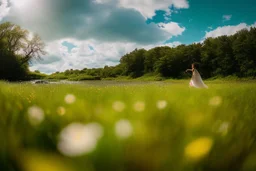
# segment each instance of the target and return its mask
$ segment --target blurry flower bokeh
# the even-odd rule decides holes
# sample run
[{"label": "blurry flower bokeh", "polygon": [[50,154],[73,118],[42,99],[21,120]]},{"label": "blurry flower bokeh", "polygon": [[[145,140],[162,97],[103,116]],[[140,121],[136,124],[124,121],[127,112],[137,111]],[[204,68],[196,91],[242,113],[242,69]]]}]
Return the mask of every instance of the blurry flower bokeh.
[{"label": "blurry flower bokeh", "polygon": [[76,156],[80,156],[91,152],[94,151],[97,145],[98,140],[103,136],[103,129],[101,125],[97,123],[92,123],[85,125],[81,123],[71,123],[71,124],[64,128],[61,132],[59,136],[58,148],[61,153],[66,156],[72,157]]}]

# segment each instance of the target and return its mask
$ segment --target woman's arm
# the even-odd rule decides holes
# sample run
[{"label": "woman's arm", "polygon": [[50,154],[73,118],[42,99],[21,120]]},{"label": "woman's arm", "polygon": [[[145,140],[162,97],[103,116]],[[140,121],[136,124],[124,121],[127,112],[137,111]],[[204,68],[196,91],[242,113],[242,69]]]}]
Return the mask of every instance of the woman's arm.
[{"label": "woman's arm", "polygon": [[187,69],[186,72],[190,71],[193,72],[193,69]]}]

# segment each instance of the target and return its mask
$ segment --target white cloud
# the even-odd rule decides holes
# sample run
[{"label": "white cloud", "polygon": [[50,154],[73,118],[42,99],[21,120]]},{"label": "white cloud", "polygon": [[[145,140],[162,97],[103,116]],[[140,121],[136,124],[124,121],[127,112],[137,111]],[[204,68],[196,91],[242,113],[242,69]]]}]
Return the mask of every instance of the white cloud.
[{"label": "white cloud", "polygon": [[[43,18],[42,14],[46,14],[49,13],[49,10],[47,10],[49,7],[47,3],[44,3],[44,0],[10,0],[11,8],[12,11],[11,12],[9,15],[15,17],[26,17],[24,20],[30,19],[28,20],[35,19],[40,16]],[[16,16],[19,15],[21,16]]]},{"label": "white cloud", "polygon": [[116,4],[121,8],[132,9],[138,11],[145,19],[149,18],[149,19],[155,16],[155,12],[158,10],[161,10],[166,12],[165,17],[167,17],[171,15],[171,13],[176,12],[176,13],[178,12],[174,10],[174,11],[170,9],[170,7],[174,7],[176,9],[184,9],[189,8],[189,4],[188,0],[143,0],[93,0],[94,3],[98,4],[102,4],[111,3]]},{"label": "white cloud", "polygon": [[8,0],[0,0],[0,21],[6,16],[9,14],[10,8],[8,2]]},{"label": "white cloud", "polygon": [[[35,33],[38,33],[46,43],[48,55],[44,56],[42,61],[34,61],[30,70],[40,70],[41,72],[50,73],[58,71],[64,71],[67,69],[78,69],[104,67],[104,65],[112,66],[118,64],[120,59],[123,55],[132,51],[136,48],[141,48],[150,49],[156,46],[163,46],[162,43],[171,37],[180,35],[185,31],[185,27],[180,26],[180,24],[175,22],[157,24],[153,23],[147,24],[145,20],[154,16],[156,10],[162,10],[166,11],[165,17],[169,17],[173,13],[182,8],[189,8],[188,0],[139,0],[92,0],[88,1],[80,0],[75,1],[71,0],[1,0],[10,3],[6,5],[2,5],[0,9],[1,15],[4,7],[9,9],[5,14],[5,19],[15,23]],[[68,47],[62,45],[63,41],[67,41],[77,46],[69,52]],[[175,42],[164,45],[172,47],[177,46],[179,42]],[[171,11],[169,7],[173,7]]]},{"label": "white cloud", "polygon": [[181,35],[185,30],[185,28],[184,27],[180,27],[178,23],[174,22],[169,22],[171,23],[159,23],[158,25],[161,29],[166,31],[167,32],[171,34],[169,35],[176,36]]},{"label": "white cloud", "polygon": [[216,28],[217,29],[207,32],[206,30],[206,33],[205,38],[212,37],[214,38],[225,35],[229,36],[234,34],[243,29],[248,29],[252,27],[256,27],[256,22],[252,25],[248,25],[245,23],[241,23],[235,26],[230,25]]},{"label": "white cloud", "polygon": [[99,4],[109,3],[113,1],[111,0],[93,0],[94,3]]},{"label": "white cloud", "polygon": [[232,17],[232,15],[223,15],[223,20],[225,21],[229,21]]},{"label": "white cloud", "polygon": [[[9,14],[6,18],[6,20],[13,22],[40,35],[45,41],[52,41],[62,39],[66,37],[71,37],[82,40],[95,39],[103,41],[116,42],[122,41],[123,42],[134,42],[144,44],[148,44],[162,42],[173,36],[178,35],[185,28],[180,27],[178,23],[173,22],[166,24],[166,29],[159,28],[157,24],[153,23],[147,24],[144,17],[135,8],[117,6],[119,3],[130,4],[136,4],[138,1],[108,0],[79,1],[65,0],[15,0],[10,0],[11,6]],[[154,0],[152,1],[139,1],[139,3],[152,7],[152,11],[165,7],[167,11],[166,15],[171,13],[169,7],[162,4],[168,4],[177,8],[188,7],[188,4],[186,0],[173,0],[169,1],[165,0],[159,2]]]},{"label": "white cloud", "polygon": [[171,14],[171,11],[169,7],[173,7],[172,6],[179,9],[184,8],[188,8],[189,6],[189,4],[187,0],[161,0],[163,1],[155,0],[117,0],[119,1],[119,5],[120,7],[133,9],[139,12],[146,18],[153,18],[151,17],[155,16],[155,11],[158,10],[162,10],[168,13],[169,14]]},{"label": "white cloud", "polygon": [[[104,67],[105,65],[112,66],[119,64],[119,61],[122,56],[132,51],[136,48],[140,49],[141,48],[148,50],[155,47],[160,46],[164,46],[175,47],[181,44],[181,42],[174,42],[165,44],[161,44],[143,45],[131,42],[123,43],[125,42],[115,42],[111,43],[107,42],[103,42],[93,39],[80,41],[80,40],[73,39],[67,38],[68,39],[63,39],[56,41],[51,42],[47,44],[47,48],[46,48],[49,53],[47,56],[43,57],[43,61],[34,61],[32,66],[29,68],[33,71],[38,70],[45,73],[51,73],[59,71],[64,71],[68,69],[98,68],[100,67]],[[77,46],[72,49],[70,53],[68,52],[68,48],[61,44],[65,41],[69,42]]]},{"label": "white cloud", "polygon": [[[130,43],[116,42],[112,43],[106,42],[101,42],[93,39],[80,41],[75,39],[60,39],[62,40],[55,41],[48,43],[46,50],[49,52],[48,56],[44,57],[42,61],[34,61],[33,65],[29,68],[32,70],[39,70],[45,73],[50,73],[58,71],[64,71],[68,69],[96,68],[103,67],[106,65],[111,66],[118,65],[120,57],[138,47],[136,43]],[[62,45],[63,41],[67,41],[73,44],[78,47],[72,49],[70,54],[68,51],[68,47]]]}]

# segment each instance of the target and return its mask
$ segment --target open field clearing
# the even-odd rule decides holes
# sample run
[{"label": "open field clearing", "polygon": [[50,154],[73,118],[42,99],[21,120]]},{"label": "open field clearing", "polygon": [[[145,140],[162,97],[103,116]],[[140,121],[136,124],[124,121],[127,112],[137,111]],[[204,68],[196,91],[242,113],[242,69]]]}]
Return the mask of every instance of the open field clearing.
[{"label": "open field clearing", "polygon": [[0,83],[0,170],[49,171],[154,171],[162,171],[173,170],[177,171],[212,170],[240,170],[251,171],[256,170],[256,151],[255,147],[256,131],[256,82],[206,82],[210,89],[196,89],[188,87],[188,81],[166,82],[122,82],[100,81],[74,84],[48,84],[44,85]]}]

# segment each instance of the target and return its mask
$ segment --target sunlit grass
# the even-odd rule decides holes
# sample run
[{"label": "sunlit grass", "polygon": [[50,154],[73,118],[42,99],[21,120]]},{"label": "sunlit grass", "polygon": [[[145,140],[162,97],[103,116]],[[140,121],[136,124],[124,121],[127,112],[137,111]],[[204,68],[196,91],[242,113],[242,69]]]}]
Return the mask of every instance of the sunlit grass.
[{"label": "sunlit grass", "polygon": [[208,81],[209,90],[188,88],[188,81],[184,81],[146,82],[89,82],[78,84],[57,84],[41,85],[0,83],[0,132],[1,136],[0,143],[0,170],[32,170],[32,168],[45,170],[41,167],[55,171],[64,169],[68,170],[116,170],[120,171],[131,170],[145,171],[150,170],[232,170],[236,169],[255,170],[256,166],[255,135],[256,131],[256,84],[252,82],[248,83],[232,82],[233,83]]}]

